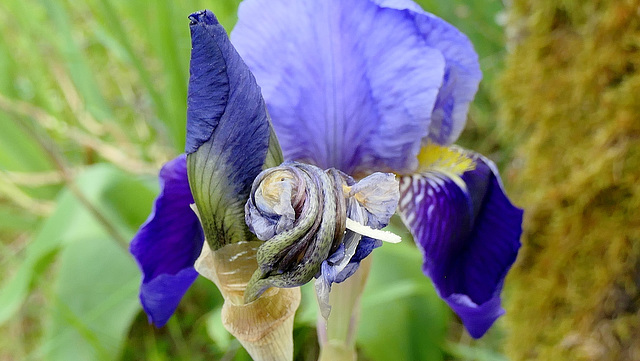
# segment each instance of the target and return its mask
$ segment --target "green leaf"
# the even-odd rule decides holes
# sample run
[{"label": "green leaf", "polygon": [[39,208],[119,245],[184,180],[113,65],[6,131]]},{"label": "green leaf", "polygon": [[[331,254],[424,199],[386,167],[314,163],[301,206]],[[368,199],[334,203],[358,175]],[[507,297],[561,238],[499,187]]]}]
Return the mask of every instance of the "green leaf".
[{"label": "green leaf", "polygon": [[12,118],[4,114],[0,114],[0,169],[23,172],[28,171],[40,171],[47,170],[52,168],[48,157],[31,137],[25,133],[24,129],[20,128]]},{"label": "green leaf", "polygon": [[369,359],[377,361],[414,360],[428,361],[443,360],[443,348],[450,312],[438,297],[430,282],[421,272],[422,259],[419,251],[409,241],[398,244],[386,244],[374,252],[373,265],[367,286],[364,291],[361,306],[361,314],[357,341],[362,353]]},{"label": "green leaf", "polygon": [[295,316],[295,323],[296,327],[315,327],[317,323],[319,314],[314,282],[308,282],[308,283],[300,287],[302,295],[302,299]]},{"label": "green leaf", "polygon": [[[67,202],[61,202],[59,221],[52,233],[60,232],[61,250],[58,259],[59,270],[49,296],[53,299],[53,307],[47,310],[47,328],[38,355],[48,360],[112,360],[118,358],[130,324],[140,308],[137,295],[140,281],[140,274],[128,250],[111,238],[102,226],[73,198]],[[110,166],[95,166],[78,179],[78,185],[109,222],[127,237],[131,237],[135,229],[147,217],[155,190],[147,182],[133,179],[128,175]],[[49,222],[40,234],[47,234]]]},{"label": "green leaf", "polygon": [[[13,278],[0,289],[0,325],[13,316],[26,297],[33,279],[39,274],[37,265],[49,255],[57,251],[63,244],[91,236],[92,229],[83,225],[95,222],[86,210],[69,191],[65,190],[58,198],[56,210],[44,224],[41,229],[30,243],[26,251],[25,259]],[[86,197],[95,204],[101,191],[109,180],[109,170],[105,167],[96,167],[87,171],[77,179],[81,190]]]},{"label": "green leaf", "polygon": [[[13,316],[23,303],[31,288],[51,260],[50,256],[58,254],[58,270],[52,287],[44,284],[47,297],[53,305],[45,310],[46,329],[42,345],[37,351],[37,357],[49,360],[64,360],[113,359],[117,357],[130,323],[140,308],[137,297],[140,275],[133,259],[125,248],[114,239],[70,191],[66,190],[59,197],[56,209],[27,247],[25,259],[12,279],[0,289],[0,324]],[[158,188],[146,179],[136,179],[110,165],[97,165],[85,170],[76,180],[77,186],[90,203],[100,211],[105,219],[126,238],[130,238],[149,213],[152,200]]]},{"label": "green leaf", "polygon": [[476,347],[453,343],[449,342],[446,346],[448,352],[452,355],[459,359],[462,359],[470,361],[507,361],[506,357],[490,349],[486,348]]},{"label": "green leaf", "polygon": [[[113,360],[118,357],[130,324],[140,307],[138,300],[139,273],[131,256],[114,241],[104,237],[79,239],[65,247],[59,257],[60,268],[54,286],[54,305],[47,313],[49,324],[45,331],[44,341],[38,352],[45,359],[53,361],[92,360]],[[104,232],[94,225],[93,230],[97,235]]]},{"label": "green leaf", "polygon": [[71,19],[70,11],[71,6],[67,7],[58,1],[46,1],[40,1],[47,10],[48,14],[52,20],[54,28],[52,34],[56,34],[50,38],[55,44],[65,61],[68,72],[79,93],[82,97],[88,110],[99,120],[111,119],[113,116],[111,109],[108,105],[95,78],[87,57],[80,45],[74,37],[76,29],[70,25],[74,23]]},{"label": "green leaf", "polygon": [[221,307],[207,314],[206,319],[207,317],[206,326],[207,332],[209,336],[216,344],[216,345],[222,349],[228,349],[233,339],[233,337],[224,327],[222,323],[221,312]]}]

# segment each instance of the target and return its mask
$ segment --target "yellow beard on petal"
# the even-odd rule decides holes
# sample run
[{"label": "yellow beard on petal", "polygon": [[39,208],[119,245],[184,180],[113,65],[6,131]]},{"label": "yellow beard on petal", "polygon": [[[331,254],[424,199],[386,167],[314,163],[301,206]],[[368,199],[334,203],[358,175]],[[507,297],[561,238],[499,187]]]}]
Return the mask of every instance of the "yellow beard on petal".
[{"label": "yellow beard on petal", "polygon": [[418,173],[433,170],[451,173],[460,176],[464,173],[475,169],[475,164],[474,160],[466,155],[462,149],[455,147],[445,147],[430,143],[423,147],[417,157],[419,164]]},{"label": "yellow beard on petal", "polygon": [[418,173],[438,172],[447,176],[457,184],[462,189],[466,191],[466,185],[461,177],[464,173],[475,169],[475,161],[466,154],[461,148],[455,147],[446,147],[429,143],[423,147],[417,157],[419,162]]}]

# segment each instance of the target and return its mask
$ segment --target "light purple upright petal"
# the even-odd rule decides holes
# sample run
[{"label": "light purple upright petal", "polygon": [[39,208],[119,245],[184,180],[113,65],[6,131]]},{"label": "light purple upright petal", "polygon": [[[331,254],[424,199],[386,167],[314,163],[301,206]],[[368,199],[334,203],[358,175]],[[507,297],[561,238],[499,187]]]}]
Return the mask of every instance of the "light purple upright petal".
[{"label": "light purple upright petal", "polygon": [[446,62],[444,80],[439,92],[432,116],[427,139],[435,143],[443,145],[450,145],[458,138],[465,125],[469,106],[477,91],[482,75],[478,60],[478,56],[468,38],[453,26],[441,19],[423,10],[411,0],[372,0],[381,6],[405,11],[413,16],[415,23],[429,46],[439,49],[442,53]]},{"label": "light purple upright petal", "polygon": [[[255,76],[260,85],[286,159],[310,162],[322,168],[334,167],[350,174],[371,170],[405,172],[414,170],[417,165],[415,158],[423,138],[427,138],[433,110],[445,75],[445,59],[442,51],[429,43],[414,13],[383,7],[370,0],[335,0],[313,1],[285,0],[246,0],[240,5],[238,22],[231,37],[233,43]],[[438,28],[440,23],[434,22],[433,27]]]},{"label": "light purple upright petal", "polygon": [[475,169],[466,172],[457,180],[445,173],[434,170],[418,175],[403,177],[401,181],[401,198],[399,209],[402,219],[411,231],[424,256],[423,270],[432,280],[439,294],[460,317],[471,335],[476,338],[481,337],[504,311],[500,304],[500,294],[505,276],[515,260],[520,244],[522,210],[514,207],[504,193],[495,165],[485,158],[477,155],[471,155],[475,162]]},{"label": "light purple upright petal", "polygon": [[193,201],[187,178],[186,165],[186,156],[183,154],[164,165],[159,175],[161,192],[156,200],[151,214],[131,242],[130,251],[136,259],[143,273],[140,295],[141,303],[151,322],[160,327],[164,325],[173,313],[183,295],[198,275],[193,266],[202,248],[204,237],[198,218],[189,206]]}]

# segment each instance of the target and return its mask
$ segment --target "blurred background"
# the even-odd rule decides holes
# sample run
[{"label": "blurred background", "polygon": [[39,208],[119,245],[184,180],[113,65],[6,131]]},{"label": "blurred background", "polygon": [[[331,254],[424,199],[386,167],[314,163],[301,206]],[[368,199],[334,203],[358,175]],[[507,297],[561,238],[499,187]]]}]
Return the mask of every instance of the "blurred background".
[{"label": "blurred background", "polygon": [[[228,31],[235,25],[238,0],[179,1],[163,0],[7,0],[0,2],[0,360],[250,360],[239,344],[222,327],[219,314],[222,300],[214,285],[200,277],[181,303],[176,314],[162,330],[149,325],[137,299],[140,272],[127,250],[129,241],[147,217],[158,188],[156,175],[162,164],[183,151],[190,42],[187,15],[196,10],[211,8]],[[484,79],[470,111],[467,127],[458,144],[487,155],[501,167],[505,185],[517,204],[526,209],[525,247],[504,291],[509,311],[480,342],[469,337],[420,271],[422,259],[398,221],[390,225],[408,241],[374,251],[373,269],[363,299],[358,343],[360,360],[461,360],[498,361],[510,359],[570,360],[638,359],[638,264],[639,246],[638,143],[640,30],[638,1],[564,1],[438,0],[420,0],[422,7],[449,21],[469,36],[480,56]],[[315,330],[316,310],[313,290],[306,286],[294,329],[296,360],[316,360],[318,349]]]}]

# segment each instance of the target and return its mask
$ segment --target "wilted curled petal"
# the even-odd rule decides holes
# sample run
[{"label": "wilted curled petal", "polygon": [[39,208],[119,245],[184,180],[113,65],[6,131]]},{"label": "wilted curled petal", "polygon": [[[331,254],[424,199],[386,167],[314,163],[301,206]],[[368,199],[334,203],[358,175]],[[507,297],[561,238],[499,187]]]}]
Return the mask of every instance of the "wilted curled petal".
[{"label": "wilted curled petal", "polygon": [[384,227],[390,218],[395,212],[399,196],[398,182],[396,180],[394,174],[388,173],[375,173],[361,180],[352,186],[349,192],[349,196],[353,196],[358,203],[363,207],[366,212],[366,224],[371,227],[378,229]]},{"label": "wilted curled petal", "polygon": [[471,335],[476,338],[481,337],[504,311],[500,304],[500,294],[505,276],[515,260],[520,246],[521,225],[523,212],[511,204],[505,194],[495,164],[480,155],[461,150],[433,147],[428,154],[422,154],[421,161],[430,160],[430,165],[420,174],[402,177],[400,182],[401,198],[398,212],[413,235],[424,256],[423,270],[432,280],[439,294],[460,317]]},{"label": "wilted curled petal", "polygon": [[331,273],[336,274],[345,268],[356,251],[361,238],[359,234],[346,229],[347,216],[356,222],[376,228],[386,223],[393,212],[398,199],[397,182],[392,175],[383,176],[376,174],[377,178],[384,178],[386,186],[375,188],[370,181],[359,187],[352,178],[334,169],[324,171],[314,166],[289,161],[281,166],[263,171],[254,182],[250,198],[246,205],[245,216],[250,229],[266,242],[258,250],[257,256],[259,268],[250,282],[244,299],[249,302],[270,287],[295,287],[303,284],[320,274],[322,263],[330,258],[334,261],[330,266],[340,265],[342,269],[332,269]]},{"label": "wilted curled petal", "polygon": [[[339,242],[343,233],[346,214],[345,201],[340,180],[316,167],[299,163],[289,163],[282,166],[263,171],[254,181],[250,198],[246,205],[245,215],[249,228],[257,234],[264,236],[272,236],[259,248],[257,256],[258,269],[250,281],[245,294],[245,302],[251,302],[270,287],[295,287],[306,283],[318,273],[321,264],[328,256],[334,244]],[[283,196],[289,194],[289,204],[297,216],[294,222],[288,222],[289,210],[282,207]],[[297,192],[290,192],[294,187]]]},{"label": "wilted curled petal", "polygon": [[[263,171],[254,182],[250,198],[245,207],[245,215],[248,226],[259,238],[265,241],[260,247],[257,255],[258,269],[249,283],[244,301],[250,302],[270,287],[292,287],[299,286],[318,276],[324,280],[321,289],[327,293],[331,283],[338,279],[343,280],[347,277],[341,273],[348,268],[351,275],[358,263],[349,266],[363,238],[359,232],[390,239],[389,234],[374,230],[385,226],[394,212],[399,198],[398,183],[392,174],[376,174],[357,183],[350,177],[334,168],[324,171],[314,166],[289,161],[281,166]],[[347,224],[360,224],[352,229],[347,229]]]}]

